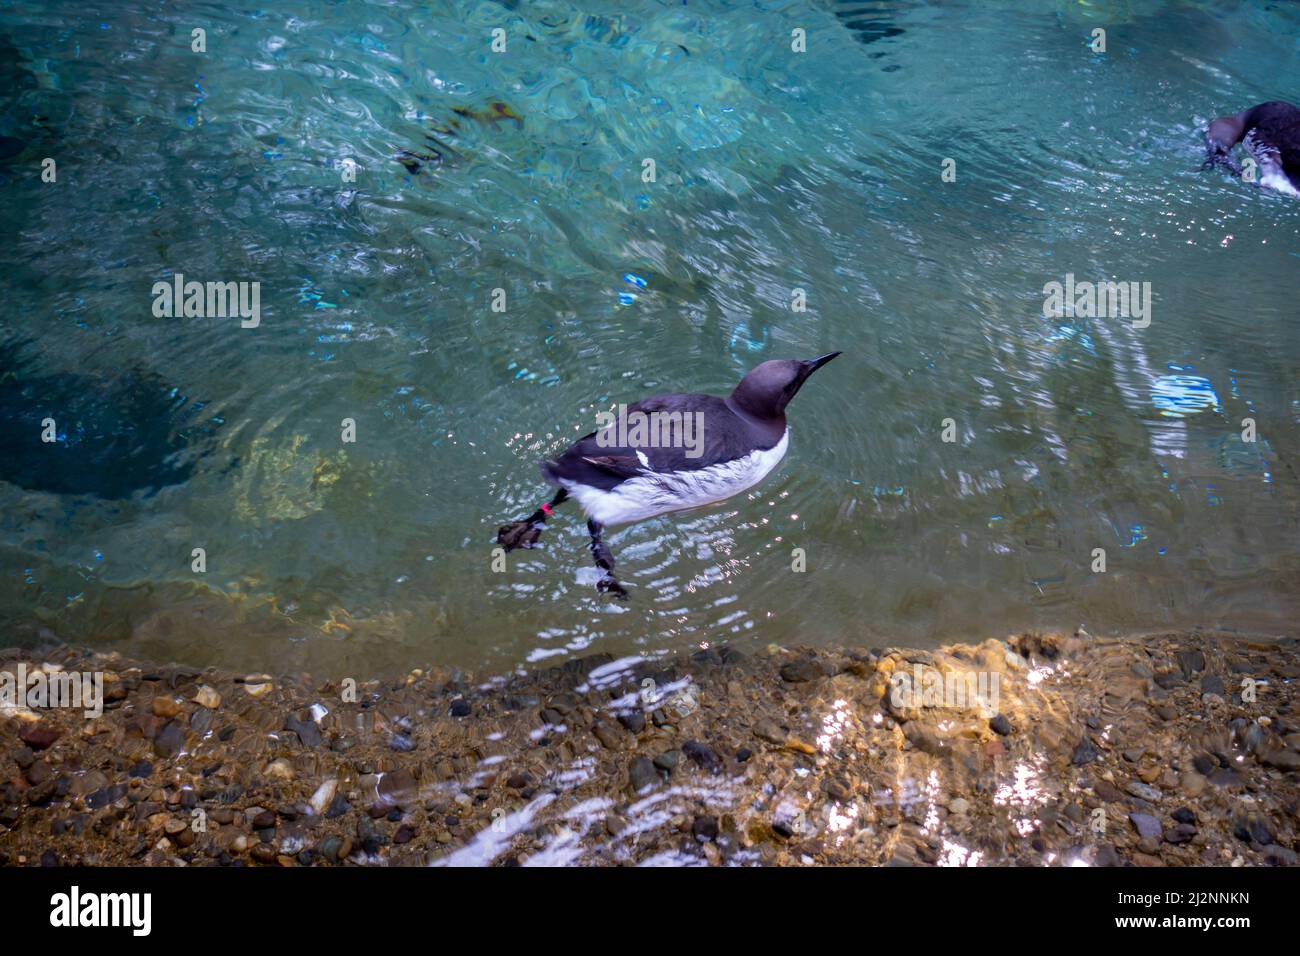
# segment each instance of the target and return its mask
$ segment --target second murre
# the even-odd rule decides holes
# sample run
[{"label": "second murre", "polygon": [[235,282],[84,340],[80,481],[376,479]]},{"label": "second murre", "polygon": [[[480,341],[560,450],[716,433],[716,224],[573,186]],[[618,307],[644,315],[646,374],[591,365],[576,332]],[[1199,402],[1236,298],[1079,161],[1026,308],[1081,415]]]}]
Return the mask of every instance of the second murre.
[{"label": "second murre", "polygon": [[[1205,132],[1206,157],[1203,167],[1222,166],[1240,178],[1291,196],[1300,196],[1300,108],[1285,101],[1269,101],[1237,113],[1216,118]],[[1234,159],[1233,149],[1240,142],[1250,155],[1251,168]]]}]

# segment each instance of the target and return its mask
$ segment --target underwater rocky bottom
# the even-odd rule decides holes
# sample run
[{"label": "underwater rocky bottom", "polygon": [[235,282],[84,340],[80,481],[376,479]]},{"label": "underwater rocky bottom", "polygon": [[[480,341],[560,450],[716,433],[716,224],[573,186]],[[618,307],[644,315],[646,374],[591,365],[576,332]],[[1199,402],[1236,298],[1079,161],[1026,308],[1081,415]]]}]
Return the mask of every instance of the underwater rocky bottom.
[{"label": "underwater rocky bottom", "polygon": [[[0,865],[463,865],[648,864],[691,865],[1293,865],[1300,817],[1300,718],[1293,709],[1300,645],[1293,636],[1282,640],[1179,633],[1101,639],[1079,632],[1070,636],[1033,634],[934,651],[779,648],[746,655],[723,647],[658,661],[593,656],[533,672],[485,678],[428,668],[394,681],[319,680],[306,675],[247,675],[156,665],[66,647],[0,652],[0,671],[104,672],[105,712],[94,720],[73,709],[0,709]],[[982,674],[980,702],[903,691],[974,686]]]}]

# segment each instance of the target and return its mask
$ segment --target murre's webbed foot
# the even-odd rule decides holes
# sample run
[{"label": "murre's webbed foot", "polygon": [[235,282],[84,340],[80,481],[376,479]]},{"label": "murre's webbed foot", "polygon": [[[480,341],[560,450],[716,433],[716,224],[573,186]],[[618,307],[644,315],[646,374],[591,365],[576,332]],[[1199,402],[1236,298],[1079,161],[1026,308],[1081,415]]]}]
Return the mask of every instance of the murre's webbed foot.
[{"label": "murre's webbed foot", "polygon": [[521,548],[530,549],[536,547],[543,526],[526,519],[502,526],[498,529],[497,542],[508,552]]},{"label": "murre's webbed foot", "polygon": [[596,567],[605,572],[597,583],[597,589],[602,593],[609,593],[622,600],[627,600],[628,593],[613,575],[614,561],[612,554],[601,538],[603,526],[594,520],[588,520],[588,528],[591,538],[590,547]]},{"label": "murre's webbed foot", "polygon": [[555,508],[568,499],[568,492],[561,488],[549,503],[544,504],[527,518],[501,526],[498,531],[497,543],[505,548],[507,552],[520,548],[531,549],[538,546],[537,543],[546,521]]}]

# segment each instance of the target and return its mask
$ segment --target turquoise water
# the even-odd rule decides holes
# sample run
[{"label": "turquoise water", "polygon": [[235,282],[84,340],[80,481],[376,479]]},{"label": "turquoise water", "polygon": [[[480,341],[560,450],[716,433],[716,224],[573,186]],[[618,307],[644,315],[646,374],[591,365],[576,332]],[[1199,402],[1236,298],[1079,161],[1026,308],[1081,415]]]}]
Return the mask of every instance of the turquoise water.
[{"label": "turquoise water", "polygon": [[[118,1],[0,5],[0,188],[3,192],[0,493],[0,624],[24,643],[50,635],[151,656],[238,667],[520,666],[584,652],[674,652],[704,643],[940,643],[1032,627],[1285,629],[1300,612],[1300,388],[1300,202],[1199,170],[1201,131],[1214,116],[1298,93],[1300,6],[1277,3],[373,3],[161,4]],[[536,463],[594,427],[596,412],[656,391],[726,392],[755,363],[845,350],[793,403],[787,461],[761,487],[722,506],[607,533],[633,600],[622,606],[595,592],[583,524],[569,505],[546,531],[546,551],[510,554],[506,572],[493,570],[494,530],[544,499]],[[259,282],[261,320],[155,317],[152,286],[178,272],[198,281]],[[1151,320],[1045,316],[1044,284],[1075,279],[1151,283]],[[58,442],[35,442],[47,415],[57,422]],[[1106,29],[1106,52],[1089,49],[1093,28]],[[805,30],[808,53],[791,51],[792,30]],[[41,182],[43,158],[56,160],[56,182]],[[791,571],[793,548],[805,551],[807,572]]]}]

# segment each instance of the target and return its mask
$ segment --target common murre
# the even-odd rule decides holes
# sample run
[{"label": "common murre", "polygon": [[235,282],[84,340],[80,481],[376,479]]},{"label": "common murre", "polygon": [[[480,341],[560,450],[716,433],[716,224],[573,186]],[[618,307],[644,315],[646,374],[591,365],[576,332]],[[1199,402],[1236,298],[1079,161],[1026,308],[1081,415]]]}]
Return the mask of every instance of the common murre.
[{"label": "common murre", "polygon": [[1243,175],[1243,167],[1231,154],[1238,142],[1243,144],[1259,168],[1258,184],[1294,196],[1300,196],[1300,108],[1283,101],[1269,101],[1233,115],[1219,117],[1212,122],[1206,132],[1206,159],[1203,167],[1222,165],[1239,177]]},{"label": "common murre", "polygon": [[613,574],[615,561],[600,536],[605,527],[636,522],[662,514],[720,502],[761,482],[781,461],[789,444],[785,408],[811,374],[842,353],[836,351],[811,360],[771,360],[752,369],[726,398],[700,394],[671,394],[650,397],[627,407],[626,413],[657,421],[698,422],[695,445],[655,441],[653,427],[649,433],[612,424],[579,439],[555,460],[542,463],[543,476],[561,489],[529,517],[500,527],[496,541],[508,551],[533,547],[553,509],[573,496],[587,514],[594,564],[604,572],[597,589],[626,598],[626,593]]}]

